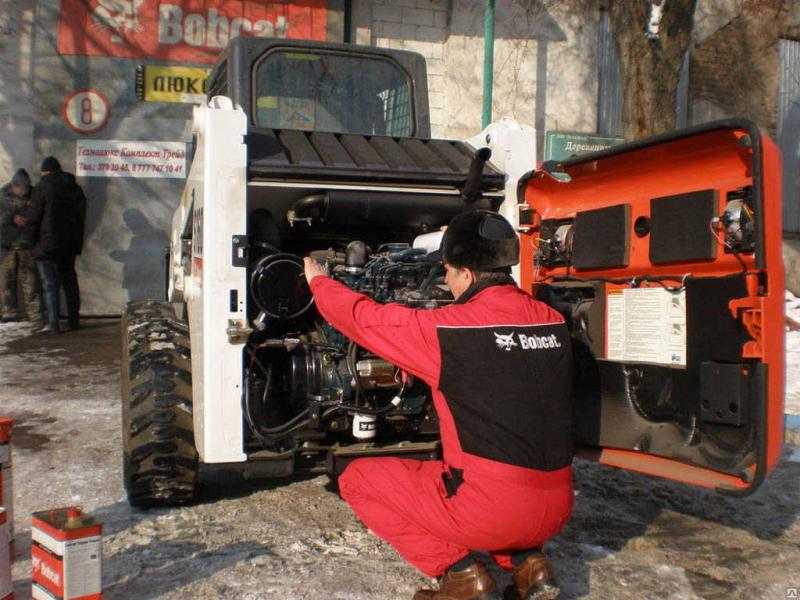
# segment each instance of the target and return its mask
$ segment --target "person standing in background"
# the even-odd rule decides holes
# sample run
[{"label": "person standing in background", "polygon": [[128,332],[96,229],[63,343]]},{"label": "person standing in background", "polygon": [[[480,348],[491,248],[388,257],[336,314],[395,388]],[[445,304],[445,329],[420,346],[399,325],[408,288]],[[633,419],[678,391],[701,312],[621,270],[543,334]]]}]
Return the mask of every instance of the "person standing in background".
[{"label": "person standing in background", "polygon": [[[18,169],[9,183],[0,190],[0,263],[0,290],[2,290],[2,322],[17,320],[20,312],[17,300],[21,289],[24,300],[24,309],[27,319],[34,327],[41,328],[43,324],[41,313],[40,296],[35,260],[31,251],[37,234],[37,228],[28,222],[25,216],[30,207],[31,193],[31,181],[26,169]],[[11,282],[17,283],[12,290]]]},{"label": "person standing in background", "polygon": [[40,329],[40,333],[59,332],[60,289],[64,289],[69,329],[79,329],[80,292],[75,267],[76,256],[81,254],[83,242],[86,200],[83,190],[77,183],[74,175],[64,172],[56,158],[49,156],[41,164],[41,178],[32,195],[31,208],[27,216],[28,221],[38,228],[37,242],[33,250],[43,284],[47,323]]}]

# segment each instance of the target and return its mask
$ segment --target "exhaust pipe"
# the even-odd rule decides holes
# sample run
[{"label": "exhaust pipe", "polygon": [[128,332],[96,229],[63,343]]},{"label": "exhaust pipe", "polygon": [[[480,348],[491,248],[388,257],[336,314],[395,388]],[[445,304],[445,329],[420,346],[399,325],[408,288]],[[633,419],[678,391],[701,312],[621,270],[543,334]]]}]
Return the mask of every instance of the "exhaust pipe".
[{"label": "exhaust pipe", "polygon": [[491,158],[492,154],[491,149],[487,147],[483,147],[476,151],[470,165],[466,181],[461,191],[461,196],[466,204],[472,204],[482,197],[481,188],[481,183],[482,173],[486,162]]}]

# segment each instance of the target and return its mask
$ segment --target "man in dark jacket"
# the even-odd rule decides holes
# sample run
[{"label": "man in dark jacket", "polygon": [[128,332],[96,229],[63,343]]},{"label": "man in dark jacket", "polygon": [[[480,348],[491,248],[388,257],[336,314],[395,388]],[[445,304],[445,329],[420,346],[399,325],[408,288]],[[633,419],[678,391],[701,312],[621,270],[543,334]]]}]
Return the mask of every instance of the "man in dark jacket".
[{"label": "man in dark jacket", "polygon": [[69,328],[76,330],[79,326],[80,295],[74,260],[82,251],[86,205],[85,195],[72,174],[62,171],[60,163],[50,155],[41,164],[41,178],[33,192],[30,211],[27,216],[28,221],[38,229],[38,237],[32,253],[36,258],[44,289],[47,323],[39,332],[59,332],[60,289],[64,289]]},{"label": "man in dark jacket", "polygon": [[326,276],[325,269],[307,257],[305,261],[306,276],[321,314],[348,338],[429,384],[439,421],[444,460],[423,462],[396,458],[366,458],[353,461],[339,478],[340,494],[369,529],[393,545],[404,558],[430,577],[441,577],[439,590],[419,590],[414,600],[490,600],[499,598],[495,582],[474,551],[487,551],[500,566],[513,571],[513,583],[507,596],[526,600],[555,597],[559,593],[540,545],[559,532],[569,519],[573,506],[570,388],[571,358],[569,333],[561,315],[518,288],[508,274],[519,259],[519,242],[511,225],[497,214],[479,209],[455,217],[444,234],[442,244],[445,280],[455,299],[454,304],[435,310],[416,310],[397,304],[379,304]]},{"label": "man in dark jacket", "polygon": [[0,257],[0,289],[2,293],[1,317],[3,322],[18,319],[17,289],[21,289],[24,299],[24,308],[27,319],[37,328],[42,326],[42,321],[38,281],[36,270],[36,262],[31,252],[37,232],[36,228],[27,223],[24,216],[30,208],[31,188],[30,177],[25,169],[18,169],[10,182],[0,190]]}]

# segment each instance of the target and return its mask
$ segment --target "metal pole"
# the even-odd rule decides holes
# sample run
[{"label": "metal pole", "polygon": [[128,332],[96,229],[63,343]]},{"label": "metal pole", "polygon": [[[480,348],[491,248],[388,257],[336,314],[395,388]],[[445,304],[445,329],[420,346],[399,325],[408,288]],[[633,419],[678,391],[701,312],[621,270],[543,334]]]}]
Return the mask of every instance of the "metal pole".
[{"label": "metal pole", "polygon": [[486,4],[485,19],[484,48],[483,98],[482,123],[482,128],[486,127],[490,124],[492,116],[493,69],[494,35],[495,9],[495,0],[487,0]]},{"label": "metal pole", "polygon": [[344,4],[343,27],[343,43],[351,43],[352,41],[351,37],[352,17],[352,0],[345,0]]}]

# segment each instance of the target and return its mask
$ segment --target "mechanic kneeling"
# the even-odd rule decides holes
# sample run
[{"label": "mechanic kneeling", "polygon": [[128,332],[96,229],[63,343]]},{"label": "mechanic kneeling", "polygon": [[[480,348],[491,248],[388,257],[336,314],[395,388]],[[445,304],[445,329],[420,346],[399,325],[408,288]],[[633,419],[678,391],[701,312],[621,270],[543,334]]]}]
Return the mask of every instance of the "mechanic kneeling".
[{"label": "mechanic kneeling", "polygon": [[405,559],[430,577],[441,577],[439,590],[419,590],[414,600],[499,599],[494,579],[472,551],[487,551],[502,568],[513,569],[514,584],[506,592],[508,598],[555,598],[559,593],[541,545],[559,532],[570,517],[573,505],[570,388],[571,355],[568,331],[560,314],[517,288],[509,269],[519,261],[519,241],[509,222],[491,211],[474,210],[455,217],[443,235],[442,256],[446,271],[445,281],[456,300],[454,304],[435,310],[417,310],[394,304],[379,304],[326,276],[325,268],[306,257],[305,273],[322,316],[351,340],[429,383],[440,424],[444,461],[421,461],[393,458],[364,458],[352,462],[338,480],[341,495],[370,530],[393,545]]}]

